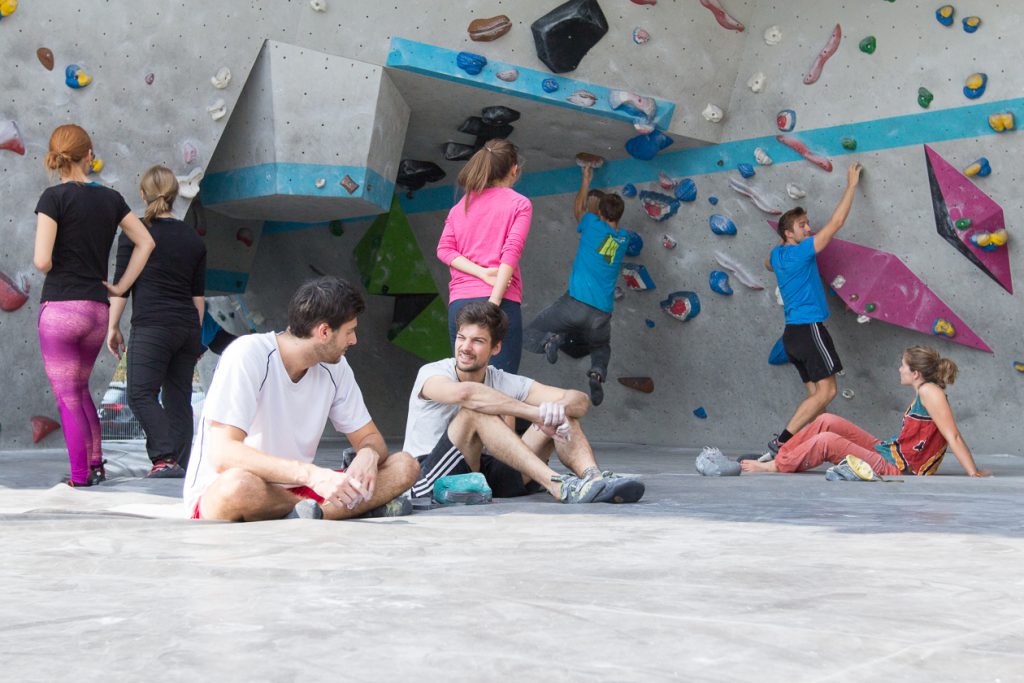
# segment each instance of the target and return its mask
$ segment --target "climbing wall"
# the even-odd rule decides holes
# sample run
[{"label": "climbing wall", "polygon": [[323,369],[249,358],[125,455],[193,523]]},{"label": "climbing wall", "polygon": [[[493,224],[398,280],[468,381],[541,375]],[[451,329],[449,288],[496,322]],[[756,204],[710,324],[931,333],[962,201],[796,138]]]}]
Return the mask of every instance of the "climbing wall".
[{"label": "climbing wall", "polygon": [[[617,191],[627,184],[674,198],[674,189],[658,187],[658,177],[693,179],[697,196],[660,224],[648,218],[638,197],[628,200],[623,225],[641,235],[645,246],[630,262],[643,265],[656,287],[646,291],[625,290],[614,317],[612,359],[607,397],[588,427],[599,440],[754,447],[779,430],[803,392],[793,369],[766,362],[783,325],[772,276],[759,265],[775,241],[765,213],[729,185],[737,177],[769,208],[808,207],[813,225],[823,224],[841,193],[847,164],[856,159],[867,169],[842,238],[896,255],[993,350],[992,355],[876,320],[863,324],[834,296],[830,326],[847,369],[834,409],[883,435],[896,427],[895,414],[908,400],[894,373],[902,347],[932,342],[962,366],[961,380],[949,392],[968,441],[977,449],[1013,451],[1022,435],[1014,416],[1024,396],[1012,361],[1024,357],[1020,336],[1021,304],[938,234],[925,161],[925,143],[959,170],[986,156],[993,172],[969,178],[1004,210],[1010,270],[1019,272],[1014,229],[1024,223],[1019,186],[1019,132],[994,133],[987,116],[1007,110],[1024,120],[1024,74],[1011,66],[1024,21],[1009,3],[978,0],[957,10],[982,18],[976,33],[964,32],[959,11],[949,28],[938,23],[931,4],[903,2],[836,3],[723,0],[721,5],[745,30],[694,1],[645,3],[599,0],[609,30],[565,77],[613,90],[633,91],[676,105],[665,131],[677,141],[648,162],[629,158],[620,141],[635,134],[627,121],[594,125],[586,112],[566,123],[564,106],[545,127],[545,106],[533,98],[511,139],[528,152],[521,189],[534,200],[534,227],[523,258],[526,320],[564,291],[575,243],[571,204],[579,174],[572,158],[586,139],[610,161],[595,173],[595,186]],[[444,141],[469,142],[453,130],[487,103],[515,106],[516,94],[468,97],[418,101],[407,76],[387,67],[395,38],[475,54],[522,70],[548,71],[535,50],[530,24],[560,4],[549,0],[434,3],[428,13],[408,3],[327,0],[321,13],[304,0],[257,4],[220,2],[184,7],[154,1],[114,0],[89,10],[66,0],[21,0],[16,12],[0,20],[0,53],[10,67],[0,73],[0,139],[7,120],[16,121],[27,153],[0,148],[0,219],[6,231],[0,266],[13,285],[0,282],[0,293],[30,289],[27,304],[0,314],[0,346],[12,371],[0,409],[0,448],[29,443],[32,415],[57,416],[39,360],[35,326],[41,277],[31,269],[35,200],[48,182],[40,164],[50,129],[73,120],[89,130],[105,167],[97,178],[122,192],[137,211],[137,176],[152,163],[165,163],[181,175],[219,174],[261,163],[260,150],[286,151],[287,161],[372,166],[332,157],[356,143],[343,130],[352,106],[369,106],[363,90],[324,83],[327,99],[305,88],[270,106],[275,134],[257,99],[239,100],[267,40],[283,46],[270,80],[315,87],[317,68],[348,63],[395,83],[387,96],[410,100],[408,150],[442,164],[449,176],[401,201],[438,291],[445,297],[448,272],[433,256],[457,170],[440,159]],[[192,209],[188,218],[207,232],[211,293],[234,293],[264,329],[281,329],[288,295],[302,279],[324,272],[360,279],[355,250],[374,215],[235,215],[213,204]],[[375,419],[391,436],[403,430],[407,393],[421,359],[388,342],[397,297],[371,294],[351,359]],[[556,367],[527,355],[522,368],[542,381],[585,389],[586,362],[563,356]],[[791,135],[833,162],[829,174],[777,141],[776,115],[786,108],[796,113]],[[466,30],[471,18],[510,16],[510,31],[492,42],[471,41]],[[680,290],[698,294],[701,312],[684,323],[662,311],[661,303]],[[842,38],[813,84],[803,83],[838,23]],[[766,289],[749,289],[716,260],[716,253],[760,278]],[[95,80],[80,90],[66,87],[64,69],[76,63]],[[656,390],[644,394],[615,383],[617,376],[652,376]],[[987,73],[986,91],[977,100],[964,97],[964,84],[975,71]],[[731,297],[710,290],[712,270],[730,273]],[[733,236],[712,233],[710,215],[727,216],[737,228]],[[93,382],[104,385],[113,365],[102,355]],[[53,51],[54,69],[48,72],[35,54],[43,46]],[[224,66],[233,76],[222,90],[210,82]],[[934,96],[927,110],[917,103],[921,86]],[[759,146],[775,163],[760,166],[753,153]],[[390,183],[397,169],[382,162],[377,170]],[[875,36],[873,53],[857,49],[867,36]],[[786,193],[791,183],[807,194],[797,201]],[[742,179],[739,164],[750,164],[756,175]],[[60,445],[57,431],[40,445]],[[663,234],[677,243],[673,250],[662,246]],[[843,137],[857,141],[855,151],[844,148]]]}]

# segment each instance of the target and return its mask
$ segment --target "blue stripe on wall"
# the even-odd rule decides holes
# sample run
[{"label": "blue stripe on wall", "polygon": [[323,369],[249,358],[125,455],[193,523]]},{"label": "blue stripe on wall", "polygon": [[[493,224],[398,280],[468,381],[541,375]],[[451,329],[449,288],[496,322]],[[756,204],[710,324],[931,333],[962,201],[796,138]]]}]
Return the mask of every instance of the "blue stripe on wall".
[{"label": "blue stripe on wall", "polygon": [[210,291],[240,293],[244,293],[247,287],[249,277],[248,273],[216,269],[207,269],[206,274],[206,290]]}]

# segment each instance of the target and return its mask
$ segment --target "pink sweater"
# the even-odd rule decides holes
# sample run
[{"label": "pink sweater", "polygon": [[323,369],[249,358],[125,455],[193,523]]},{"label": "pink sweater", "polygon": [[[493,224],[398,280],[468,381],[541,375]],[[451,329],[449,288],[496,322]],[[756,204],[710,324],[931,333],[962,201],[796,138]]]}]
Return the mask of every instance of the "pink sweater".
[{"label": "pink sweater", "polygon": [[[531,201],[508,187],[489,188],[474,194],[467,214],[464,197],[449,211],[437,249],[437,257],[447,265],[460,255],[485,268],[497,267],[501,264],[512,266],[515,270],[503,298],[517,302],[522,302],[522,280],[518,264],[530,228],[532,209]],[[493,287],[482,280],[450,267],[449,302],[470,298],[490,296]]]}]

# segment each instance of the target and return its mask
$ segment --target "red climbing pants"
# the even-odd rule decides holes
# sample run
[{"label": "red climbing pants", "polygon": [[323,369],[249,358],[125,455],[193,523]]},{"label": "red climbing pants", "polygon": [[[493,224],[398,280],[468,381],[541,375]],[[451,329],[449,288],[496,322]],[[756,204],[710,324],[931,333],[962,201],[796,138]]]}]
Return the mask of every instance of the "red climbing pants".
[{"label": "red climbing pants", "polygon": [[775,459],[776,466],[779,472],[798,472],[812,469],[826,462],[840,463],[846,455],[851,454],[868,463],[877,475],[899,475],[899,469],[881,456],[874,448],[881,441],[851,422],[833,414],[824,413],[801,430],[781,447]]}]

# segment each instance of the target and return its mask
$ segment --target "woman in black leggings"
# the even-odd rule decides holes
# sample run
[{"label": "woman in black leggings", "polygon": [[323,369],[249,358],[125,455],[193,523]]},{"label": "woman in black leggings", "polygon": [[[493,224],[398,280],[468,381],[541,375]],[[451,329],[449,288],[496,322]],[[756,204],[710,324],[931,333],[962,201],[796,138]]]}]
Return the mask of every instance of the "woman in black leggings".
[{"label": "woman in black leggings", "polygon": [[[154,465],[147,476],[155,478],[180,478],[184,475],[193,434],[191,390],[195,364],[202,353],[201,328],[205,305],[206,246],[192,228],[172,215],[171,208],[178,194],[178,184],[173,172],[162,166],[153,166],[141,177],[140,188],[146,207],[144,221],[157,245],[148,263],[130,291],[133,303],[127,363],[128,402],[146,433],[147,452]],[[111,297],[107,347],[118,359],[125,347],[119,323],[128,299]],[[115,279],[117,283],[127,266],[131,244],[123,234],[119,239]]]}]

